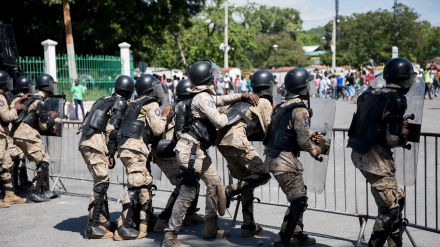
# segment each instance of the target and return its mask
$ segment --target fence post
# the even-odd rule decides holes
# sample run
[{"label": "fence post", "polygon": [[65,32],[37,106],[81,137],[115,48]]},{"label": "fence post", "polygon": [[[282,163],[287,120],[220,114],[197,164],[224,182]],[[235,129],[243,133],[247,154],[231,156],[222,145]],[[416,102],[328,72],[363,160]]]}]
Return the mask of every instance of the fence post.
[{"label": "fence post", "polygon": [[128,49],[132,46],[128,43],[124,42],[117,45],[120,47],[121,61],[121,74],[130,76],[130,49]]},{"label": "fence post", "polygon": [[[55,47],[58,43],[55,41],[48,39],[41,43],[44,48],[45,73],[51,75],[57,83],[56,62],[56,52]],[[57,94],[57,86],[55,83],[54,88],[54,93]]]}]

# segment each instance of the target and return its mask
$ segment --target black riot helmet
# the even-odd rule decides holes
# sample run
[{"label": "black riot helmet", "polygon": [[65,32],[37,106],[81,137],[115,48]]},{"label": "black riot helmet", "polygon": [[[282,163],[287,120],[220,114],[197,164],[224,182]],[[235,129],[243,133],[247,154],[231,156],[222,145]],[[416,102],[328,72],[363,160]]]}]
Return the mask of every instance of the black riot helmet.
[{"label": "black riot helmet", "polygon": [[54,82],[54,78],[51,75],[47,74],[42,74],[38,76],[36,80],[36,88],[41,91],[45,91],[50,93],[52,94],[54,93],[53,86]]},{"label": "black riot helmet", "polygon": [[30,78],[26,76],[22,76],[18,78],[16,82],[16,91],[23,93],[29,93],[31,90],[34,84],[33,80]]},{"label": "black riot helmet", "polygon": [[275,80],[273,75],[271,72],[264,70],[259,70],[252,75],[251,82],[251,88],[252,86],[254,92],[258,94],[271,95],[271,87],[275,84]]},{"label": "black riot helmet", "polygon": [[124,97],[125,99],[129,99],[131,96],[134,90],[134,81],[130,76],[124,75],[120,75],[115,81],[114,85],[115,93],[116,93]]},{"label": "black riot helmet", "polygon": [[5,71],[4,70],[0,70],[0,89],[10,90],[11,78],[9,74]]},{"label": "black riot helmet", "polygon": [[211,61],[209,60],[203,60],[197,62],[192,65],[189,71],[189,78],[191,81],[195,86],[204,85],[208,85],[208,86],[212,85],[214,78],[218,77],[220,75],[221,71],[219,67]]},{"label": "black riot helmet", "polygon": [[147,95],[153,91],[153,86],[159,83],[156,77],[150,74],[143,74],[136,80],[135,85],[135,89],[138,95]]},{"label": "black riot helmet", "polygon": [[411,87],[415,80],[416,76],[414,72],[414,68],[411,62],[405,58],[398,57],[390,60],[386,63],[383,72],[383,77],[387,85],[392,84],[399,86],[407,92]]},{"label": "black riot helmet", "polygon": [[309,92],[309,82],[314,79],[313,78],[307,70],[303,68],[296,68],[291,70],[286,74],[284,82],[285,83],[285,87],[288,92],[292,94],[303,96],[306,96]]},{"label": "black riot helmet", "polygon": [[187,91],[188,87],[190,89],[194,87],[194,86],[191,81],[187,79],[184,79],[179,81],[176,87],[176,100],[183,100],[188,99],[191,97],[191,93]]}]

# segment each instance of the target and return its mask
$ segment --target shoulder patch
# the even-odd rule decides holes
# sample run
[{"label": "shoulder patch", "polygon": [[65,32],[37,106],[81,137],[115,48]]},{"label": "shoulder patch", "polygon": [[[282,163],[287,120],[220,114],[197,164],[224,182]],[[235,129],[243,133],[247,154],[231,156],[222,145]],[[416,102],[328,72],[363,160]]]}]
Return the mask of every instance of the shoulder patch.
[{"label": "shoulder patch", "polygon": [[307,125],[309,125],[309,117],[307,113],[304,113],[303,116],[304,120],[304,124]]},{"label": "shoulder patch", "polygon": [[2,100],[0,100],[0,107],[3,107],[5,104],[6,103]]},{"label": "shoulder patch", "polygon": [[154,110],[154,112],[156,116],[160,116],[160,109],[158,108]]},{"label": "shoulder patch", "polygon": [[215,108],[215,105],[213,100],[209,100],[208,102],[208,106],[211,108]]}]

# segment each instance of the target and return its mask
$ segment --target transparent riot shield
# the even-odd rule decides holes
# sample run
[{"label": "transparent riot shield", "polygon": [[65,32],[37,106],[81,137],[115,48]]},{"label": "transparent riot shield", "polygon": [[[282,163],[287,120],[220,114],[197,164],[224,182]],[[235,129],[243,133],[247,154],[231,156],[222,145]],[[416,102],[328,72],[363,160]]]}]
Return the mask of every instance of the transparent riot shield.
[{"label": "transparent riot shield", "polygon": [[65,117],[64,109],[66,96],[64,94],[62,95],[54,95],[46,99],[44,102],[46,109],[50,111],[52,114],[52,112],[56,112],[57,116],[55,120],[54,128],[56,128],[56,133],[52,130],[48,130],[40,132],[40,134],[47,136],[53,136],[62,137],[63,125],[62,119],[66,118]]},{"label": "transparent riot shield", "polygon": [[410,89],[410,91],[405,95],[407,99],[407,109],[405,113],[405,118],[407,118],[409,123],[409,131],[408,142],[405,147],[396,147],[393,151],[396,168],[396,176],[399,184],[407,186],[411,186],[415,183],[419,150],[419,144],[422,120],[423,112],[425,88],[425,84],[422,78],[417,78],[417,79]]},{"label": "transparent riot shield", "polygon": [[60,138],[56,136],[42,136],[43,143],[45,144],[46,151],[48,154],[50,158],[50,174],[58,174],[61,172],[61,168],[63,153],[63,147],[62,138]]},{"label": "transparent riot shield", "polygon": [[310,133],[317,131],[322,132],[324,136],[320,145],[321,147],[322,153],[319,157],[315,158],[309,154],[302,151],[299,158],[304,168],[304,179],[308,192],[319,194],[322,193],[325,187],[327,168],[329,157],[330,146],[332,145],[332,141],[333,133],[332,135],[336,109],[336,105],[334,100],[321,98],[310,98],[310,106],[313,110],[313,115],[310,120]]}]

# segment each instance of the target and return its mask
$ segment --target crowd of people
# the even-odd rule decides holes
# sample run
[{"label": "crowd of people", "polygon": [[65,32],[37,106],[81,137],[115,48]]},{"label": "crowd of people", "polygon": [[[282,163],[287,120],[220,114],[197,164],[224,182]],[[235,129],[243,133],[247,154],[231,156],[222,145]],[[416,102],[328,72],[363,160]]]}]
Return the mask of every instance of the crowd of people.
[{"label": "crowd of people", "polygon": [[[278,236],[273,240],[276,247],[307,245],[315,244],[317,240],[304,233],[303,215],[307,207],[307,188],[304,183],[303,166],[298,158],[301,151],[315,158],[322,154],[322,134],[319,130],[310,134],[309,125],[312,112],[304,102],[310,100],[310,84],[315,78],[305,68],[296,68],[289,71],[284,78],[284,101],[274,104],[272,87],[279,87],[273,74],[265,70],[256,71],[248,82],[238,76],[229,89],[235,92],[218,93],[219,84],[225,83],[226,79],[220,77],[220,68],[211,61],[203,60],[193,64],[189,70],[188,79],[173,81],[174,102],[160,110],[164,95],[164,85],[155,75],[143,74],[134,80],[130,76],[122,75],[115,79],[113,94],[95,101],[78,130],[81,135],[78,148],[94,181],[88,206],[89,213],[84,235],[89,239],[134,240],[144,238],[148,231],[164,232],[162,247],[184,247],[191,246],[178,241],[178,235],[183,225],[204,224],[203,238],[226,238],[231,234],[218,226],[218,218],[224,215],[232,200],[241,195],[243,222],[240,235],[245,238],[257,236],[264,232],[254,212],[254,188],[265,184],[274,176],[289,202]],[[385,87],[366,91],[361,97],[372,95],[359,106],[350,127],[348,145],[352,150],[352,161],[368,181],[379,210],[368,246],[382,246],[386,242],[391,246],[402,246],[402,212],[405,201],[405,192],[397,185],[391,148],[407,144],[408,122],[403,117],[406,107],[405,95],[416,77],[411,63],[403,57],[389,60],[384,69]],[[27,158],[37,164],[27,200],[35,202],[46,202],[57,195],[49,189],[49,157],[41,140],[41,132],[57,133],[55,122],[56,114],[46,107],[45,101],[53,94],[53,77],[45,74],[38,77],[35,83],[39,93],[20,92],[13,101],[7,85],[11,80],[5,71],[0,71],[0,115],[2,120],[0,141],[2,168],[1,178],[6,192],[5,203],[24,203],[26,199],[17,197],[13,192],[11,163],[6,160],[13,156],[6,151],[15,144]],[[110,185],[109,171],[114,168],[117,157],[123,162],[127,176],[127,185],[120,216],[115,224],[110,218],[107,193]],[[175,187],[163,211],[157,217],[153,214],[151,162],[155,162]],[[217,148],[227,161],[231,175],[239,181],[235,184],[224,186],[207,150],[213,146]],[[204,218],[196,213],[201,181],[206,185],[206,202]],[[264,142],[265,154],[264,160],[249,140]],[[366,114],[376,108],[385,109],[384,114]],[[327,80],[326,74],[316,76],[319,82]],[[354,86],[355,76],[350,74],[349,86]],[[27,89],[34,82],[26,77]],[[12,138],[12,144],[8,144],[7,137]],[[370,133],[377,135],[372,139]]]}]

